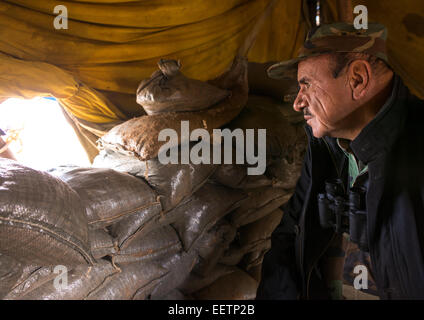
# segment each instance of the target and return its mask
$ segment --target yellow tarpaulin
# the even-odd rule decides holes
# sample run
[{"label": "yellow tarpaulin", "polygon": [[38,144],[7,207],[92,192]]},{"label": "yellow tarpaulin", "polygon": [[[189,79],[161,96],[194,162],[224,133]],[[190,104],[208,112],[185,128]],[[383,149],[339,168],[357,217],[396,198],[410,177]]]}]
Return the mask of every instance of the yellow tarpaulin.
[{"label": "yellow tarpaulin", "polygon": [[[43,61],[68,72],[79,82],[91,88],[113,95],[120,94],[132,96],[135,102],[135,90],[142,79],[148,77],[157,68],[156,63],[161,58],[180,59],[183,65],[182,72],[190,77],[202,80],[210,79],[222,73],[230,64],[236,52],[268,4],[269,0],[206,0],[200,1],[182,0],[122,1],[56,1],[8,0],[0,3],[0,52],[27,61]],[[273,10],[272,16],[266,23],[249,55],[250,60],[259,62],[286,59],[295,55],[296,47],[303,41],[305,28],[301,22],[301,0],[280,0]],[[108,119],[115,120],[137,114],[133,105],[127,109],[125,105],[115,106],[123,112],[111,117],[116,111],[108,105],[101,106],[98,102],[107,99],[107,95],[97,99],[92,95],[94,106],[86,98],[66,100],[65,108],[78,118],[101,123]],[[68,29],[55,30],[53,22],[56,16],[53,12],[56,5],[65,5],[68,15]],[[49,77],[45,77],[38,86],[56,90]],[[104,112],[106,116],[95,117],[98,111]],[[1,66],[0,72],[4,74]]]}]

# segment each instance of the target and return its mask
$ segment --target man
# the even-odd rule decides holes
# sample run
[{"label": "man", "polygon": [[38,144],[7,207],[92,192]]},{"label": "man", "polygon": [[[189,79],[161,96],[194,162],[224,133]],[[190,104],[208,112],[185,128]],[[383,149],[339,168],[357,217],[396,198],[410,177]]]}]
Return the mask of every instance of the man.
[{"label": "man", "polygon": [[[294,104],[294,109],[304,114],[309,142],[302,171],[293,196],[284,208],[284,216],[272,236],[272,247],[263,260],[262,275],[256,299],[321,299],[340,298],[342,280],[355,286],[356,265],[373,280],[359,285],[369,289],[381,299],[424,298],[424,135],[420,128],[424,113],[424,103],[412,95],[389,66],[385,52],[386,29],[380,24],[369,24],[368,30],[357,30],[350,24],[336,23],[321,26],[309,35],[298,58],[274,65],[267,71],[271,78],[282,78],[296,68],[300,89]],[[346,251],[355,254],[354,259]]]}]

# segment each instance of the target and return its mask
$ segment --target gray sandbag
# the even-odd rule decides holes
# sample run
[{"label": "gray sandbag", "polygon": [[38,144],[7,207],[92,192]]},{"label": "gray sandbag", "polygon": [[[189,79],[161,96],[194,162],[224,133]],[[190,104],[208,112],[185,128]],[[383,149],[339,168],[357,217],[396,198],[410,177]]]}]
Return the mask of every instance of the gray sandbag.
[{"label": "gray sandbag", "polygon": [[[67,267],[67,273],[64,273],[64,270],[55,270],[55,267],[40,267],[28,274],[26,278],[21,280],[20,284],[13,289],[5,298],[11,300],[80,300],[85,298],[93,291],[115,274],[119,272],[111,263],[105,260],[101,260],[93,266],[81,265],[73,268]],[[67,279],[67,284],[63,282],[64,275]]]},{"label": "gray sandbag", "polygon": [[238,229],[239,235],[238,240],[241,246],[247,245],[270,238],[272,233],[279,224],[283,216],[283,211],[278,208],[272,212],[264,217],[253,222],[249,224],[245,225]]},{"label": "gray sandbag", "polygon": [[158,158],[146,161],[142,161],[133,156],[124,154],[111,150],[102,150],[98,156],[94,160],[93,166],[100,168],[110,168],[122,172],[126,172],[144,178],[160,197],[160,199],[164,212],[168,212],[189,197],[204,184],[217,167],[214,165],[200,164],[196,165],[192,164],[161,164]]},{"label": "gray sandbag", "polygon": [[131,263],[138,261],[154,261],[163,258],[163,257],[172,255],[181,251],[182,246],[176,231],[170,226],[163,226],[151,232],[145,236],[132,242],[127,246],[121,250],[112,257],[114,263],[121,265]]},{"label": "gray sandbag", "polygon": [[221,264],[217,264],[207,275],[206,277],[197,275],[193,271],[186,280],[177,288],[185,294],[190,294],[210,285],[211,284],[221,277],[237,270],[236,266],[229,266]]},{"label": "gray sandbag", "polygon": [[192,299],[188,299],[182,292],[177,289],[175,289],[171,291],[166,295],[161,298],[161,300],[190,300]]},{"label": "gray sandbag", "polygon": [[95,168],[79,168],[64,173],[60,175],[60,179],[64,181],[77,192],[87,210],[88,224],[92,229],[105,227],[117,222],[133,214],[142,213],[146,220],[151,219],[161,211],[157,196],[147,183],[128,174],[115,171],[111,169]]},{"label": "gray sandbag", "polygon": [[120,266],[121,272],[116,273],[110,277],[101,285],[87,295],[86,300],[122,300],[145,299],[149,296],[153,289],[163,281],[165,275],[170,272],[156,263],[140,261],[131,264]]},{"label": "gray sandbag", "polygon": [[247,170],[248,166],[244,165],[236,164],[221,164],[215,171],[211,177],[211,179],[219,183],[228,187],[242,189],[251,189],[269,186],[273,185],[272,184],[272,180],[263,175],[247,175]]},{"label": "gray sandbag", "polygon": [[194,245],[194,249],[199,253],[199,262],[193,270],[193,273],[206,277],[216,265],[223,254],[228,248],[230,243],[233,241],[236,236],[236,229],[227,222],[224,217],[215,226],[198,239]]},{"label": "gray sandbag", "polygon": [[0,254],[0,299],[2,299],[13,287],[21,276],[23,272],[23,267],[21,263],[12,258],[5,255]]},{"label": "gray sandbag", "polygon": [[114,254],[118,251],[117,245],[109,233],[102,229],[96,229],[94,230],[89,230],[89,236],[91,251],[92,254],[95,259],[99,259],[108,255]]},{"label": "gray sandbag", "polygon": [[271,239],[267,239],[265,240],[259,241],[242,246],[238,243],[232,243],[227,251],[225,251],[223,255],[218,262],[225,265],[232,266],[238,265],[242,260],[245,255],[251,252],[260,251],[265,250],[270,248],[271,244]]},{"label": "gray sandbag", "polygon": [[255,221],[265,216],[281,206],[289,200],[293,192],[292,190],[287,190],[282,188],[270,187],[266,187],[247,191],[248,193],[249,199],[233,212],[229,215],[229,221],[237,228]]},{"label": "gray sandbag", "polygon": [[196,240],[211,228],[223,217],[228,213],[241,205],[246,198],[246,194],[240,190],[232,189],[223,186],[207,183],[201,189],[194,193],[190,199],[183,205],[175,209],[184,212],[183,216],[176,222],[173,225],[177,231],[182,242],[184,250],[189,251],[192,247]]},{"label": "gray sandbag", "polygon": [[24,264],[53,265],[66,264],[66,265],[91,264],[95,261],[90,252],[88,240],[88,229],[86,211],[81,202],[81,198],[69,185],[45,172],[38,171],[24,166],[14,161],[6,159],[0,159],[0,253],[7,255]]},{"label": "gray sandbag", "polygon": [[[243,57],[236,57],[229,71],[213,81],[208,82],[214,85],[231,91],[231,95],[214,106],[207,109],[198,111],[174,112],[169,112],[143,116],[131,119],[121,124],[114,127],[99,140],[99,149],[110,149],[137,156],[142,160],[147,160],[157,158],[160,149],[165,145],[175,147],[183,143],[188,142],[189,138],[181,135],[181,121],[189,121],[191,131],[198,129],[206,129],[211,135],[214,129],[220,128],[236,117],[244,107],[247,101],[248,95],[247,70],[247,60]],[[177,140],[169,141],[159,141],[158,136],[163,129],[169,129],[174,130],[177,134]]]},{"label": "gray sandbag", "polygon": [[167,112],[196,111],[208,108],[229,96],[230,92],[211,85],[205,82],[185,77],[180,71],[181,66],[180,61],[161,59],[158,64],[160,70],[154,72],[150,78],[142,80],[137,90],[137,103],[141,105],[148,115],[159,113]]},{"label": "gray sandbag", "polygon": [[178,253],[170,257],[163,258],[162,260],[158,260],[158,263],[164,268],[169,271],[163,278],[159,284],[153,289],[150,295],[150,299],[155,300],[161,299],[165,296],[170,292],[180,286],[188,277],[194,266],[198,261],[198,253],[194,250],[190,252],[184,252]]},{"label": "gray sandbag", "polygon": [[251,300],[255,299],[258,285],[258,282],[245,272],[240,269],[239,270],[223,276],[210,285],[192,294],[196,299],[203,300]]}]

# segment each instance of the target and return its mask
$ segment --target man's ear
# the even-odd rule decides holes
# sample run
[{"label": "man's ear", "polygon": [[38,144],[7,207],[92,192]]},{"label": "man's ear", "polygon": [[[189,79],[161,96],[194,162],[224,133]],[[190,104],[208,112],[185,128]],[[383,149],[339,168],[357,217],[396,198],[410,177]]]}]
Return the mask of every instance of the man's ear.
[{"label": "man's ear", "polygon": [[349,85],[352,92],[352,100],[359,100],[365,96],[369,88],[370,84],[370,80],[372,75],[371,70],[371,66],[369,62],[365,60],[355,60],[349,65],[348,76]]}]

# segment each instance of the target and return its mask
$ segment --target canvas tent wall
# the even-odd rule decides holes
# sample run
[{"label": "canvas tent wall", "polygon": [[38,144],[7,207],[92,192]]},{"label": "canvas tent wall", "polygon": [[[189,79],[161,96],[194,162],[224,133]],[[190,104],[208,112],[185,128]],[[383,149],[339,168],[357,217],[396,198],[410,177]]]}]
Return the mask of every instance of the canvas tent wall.
[{"label": "canvas tent wall", "polygon": [[[0,2],[0,102],[10,97],[31,98],[37,96],[52,96],[58,99],[92,159],[97,152],[95,140],[116,124],[132,117],[143,114],[143,110],[135,103],[135,91],[140,80],[149,76],[160,58],[181,59],[184,75],[201,80],[210,79],[223,72],[234,58],[237,48],[241,45],[268,4],[270,0],[231,0],[227,1],[157,0],[142,1],[132,0],[94,0],[58,1],[6,0]],[[352,3],[367,5],[371,19],[386,24],[389,30],[388,46],[390,58],[396,70],[404,79],[413,92],[423,97],[424,68],[424,36],[422,32],[424,23],[424,3],[420,0],[365,0]],[[256,43],[249,53],[248,59],[253,62],[263,62],[289,59],[296,55],[310,24],[306,14],[308,0],[279,0],[257,38]],[[53,23],[56,16],[53,9],[58,5],[66,5],[68,16],[68,29],[55,29]],[[321,1],[324,21],[337,21],[336,0]]]}]

